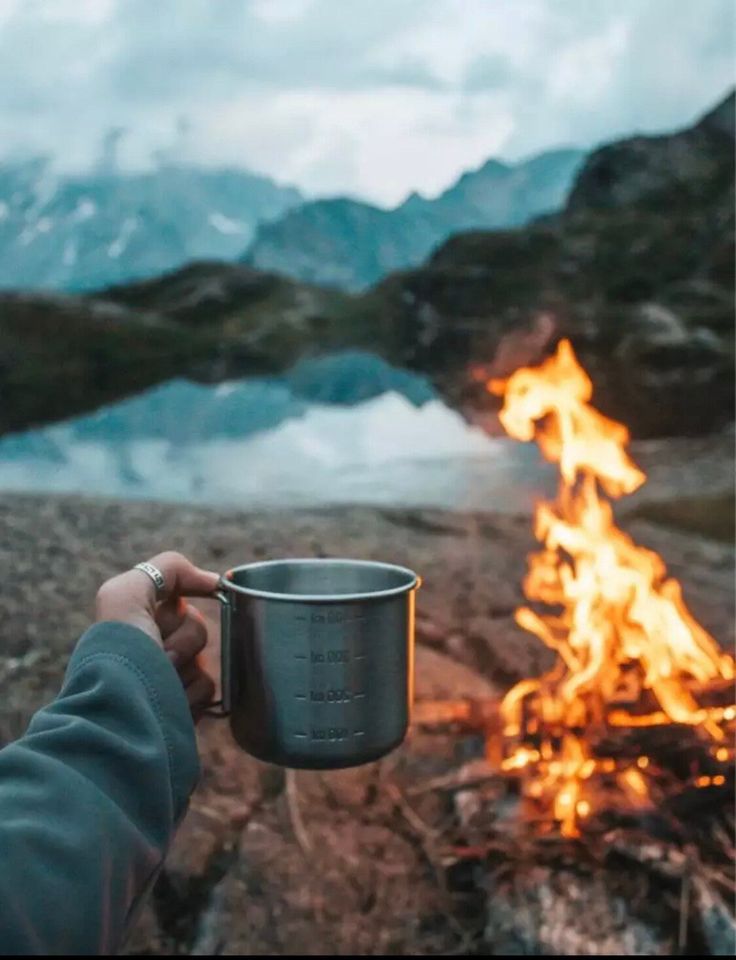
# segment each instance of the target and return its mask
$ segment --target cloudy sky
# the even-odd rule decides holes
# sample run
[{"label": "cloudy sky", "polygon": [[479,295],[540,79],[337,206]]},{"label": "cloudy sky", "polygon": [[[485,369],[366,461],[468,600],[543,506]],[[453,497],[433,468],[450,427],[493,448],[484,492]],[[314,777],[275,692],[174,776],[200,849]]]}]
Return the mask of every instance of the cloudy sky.
[{"label": "cloudy sky", "polygon": [[657,131],[683,125],[721,96],[734,79],[734,0],[0,0],[0,156],[41,150],[53,153],[60,167],[79,170],[96,160],[106,129],[122,128],[117,154],[125,166],[142,166],[161,153],[204,164],[244,166],[296,184],[311,194],[349,193],[390,205],[414,189],[435,194],[462,172],[492,155],[513,159],[559,144],[589,145],[636,130]]}]

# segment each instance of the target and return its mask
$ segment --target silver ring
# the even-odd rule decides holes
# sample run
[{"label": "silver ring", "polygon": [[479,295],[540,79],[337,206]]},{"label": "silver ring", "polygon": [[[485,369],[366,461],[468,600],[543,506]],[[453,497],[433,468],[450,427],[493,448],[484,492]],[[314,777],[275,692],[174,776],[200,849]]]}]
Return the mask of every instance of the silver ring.
[{"label": "silver ring", "polygon": [[135,565],[133,569],[139,570],[148,575],[153,582],[156,588],[157,596],[160,596],[165,590],[166,585],[164,576],[157,567],[147,562],[142,562]]}]

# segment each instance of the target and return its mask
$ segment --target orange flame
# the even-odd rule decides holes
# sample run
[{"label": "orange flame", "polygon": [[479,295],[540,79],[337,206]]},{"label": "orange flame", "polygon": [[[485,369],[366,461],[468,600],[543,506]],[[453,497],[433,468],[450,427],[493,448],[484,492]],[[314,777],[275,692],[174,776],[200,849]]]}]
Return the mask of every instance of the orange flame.
[{"label": "orange flame", "polygon": [[[591,408],[592,384],[567,341],[560,342],[556,353],[536,368],[520,368],[508,380],[488,382],[488,391],[505,397],[500,419],[509,436],[526,441],[536,439],[545,458],[560,465],[561,483],[557,501],[537,505],[534,534],[544,547],[530,558],[524,588],[527,599],[555,608],[555,612],[538,613],[526,606],[517,610],[516,621],[557,653],[556,666],[544,677],[521,681],[506,695],[502,707],[507,734],[517,735],[530,715],[547,730],[557,730],[556,759],[535,765],[543,783],[530,794],[536,797],[550,793],[554,816],[567,836],[576,836],[578,819],[591,813],[591,799],[584,796],[584,768],[600,764],[589,757],[581,731],[605,723],[627,723],[674,722],[701,726],[713,739],[723,740],[723,711],[700,708],[691,691],[693,685],[734,676],[734,661],[720,650],[714,639],[698,624],[685,605],[678,581],[667,577],[665,564],[657,553],[637,545],[615,525],[611,504],[600,491],[615,499],[639,488],[647,478],[627,454],[628,429]],[[632,801],[648,795],[641,762],[617,773],[618,785]],[[620,703],[637,704],[646,690],[660,708],[647,720],[620,709]],[[529,765],[529,747],[521,747],[506,762],[508,770]]]}]

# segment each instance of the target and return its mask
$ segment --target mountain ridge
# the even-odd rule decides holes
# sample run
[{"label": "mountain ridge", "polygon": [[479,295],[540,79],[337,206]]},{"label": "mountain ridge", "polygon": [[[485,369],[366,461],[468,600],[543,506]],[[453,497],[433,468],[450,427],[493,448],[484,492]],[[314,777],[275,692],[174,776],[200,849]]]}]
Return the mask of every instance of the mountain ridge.
[{"label": "mountain ridge", "polygon": [[297,280],[331,286],[357,293],[391,272],[416,266],[452,233],[469,229],[519,226],[533,218],[561,207],[584,152],[560,147],[511,165],[490,157],[477,169],[464,172],[453,184],[433,199],[414,193],[395,208],[383,208],[345,196],[310,201],[290,210],[281,218],[259,226],[243,260],[254,267],[284,274]]}]

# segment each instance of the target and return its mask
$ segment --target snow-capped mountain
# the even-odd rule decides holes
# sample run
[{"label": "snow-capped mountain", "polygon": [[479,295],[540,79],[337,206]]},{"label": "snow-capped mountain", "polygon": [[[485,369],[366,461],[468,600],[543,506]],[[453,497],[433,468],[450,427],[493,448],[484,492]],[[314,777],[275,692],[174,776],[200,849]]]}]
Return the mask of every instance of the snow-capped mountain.
[{"label": "snow-capped mountain", "polygon": [[236,169],[207,170],[181,165],[165,165],[144,173],[125,173],[114,169],[82,175],[57,175],[46,158],[0,163],[0,288],[49,288],[81,291],[151,276],[197,258],[235,259],[249,243],[258,224],[280,216],[303,199],[297,189],[282,186],[267,178]]}]

